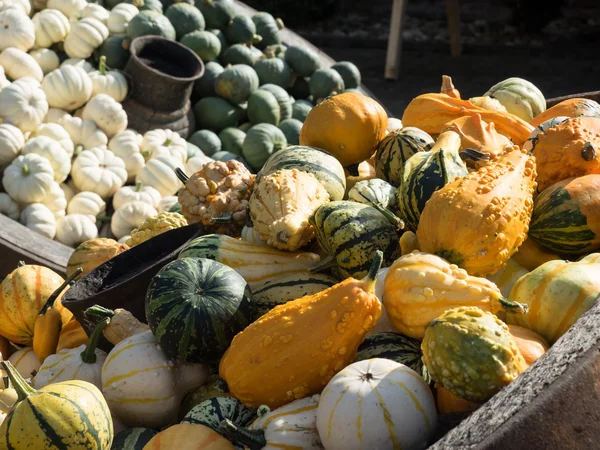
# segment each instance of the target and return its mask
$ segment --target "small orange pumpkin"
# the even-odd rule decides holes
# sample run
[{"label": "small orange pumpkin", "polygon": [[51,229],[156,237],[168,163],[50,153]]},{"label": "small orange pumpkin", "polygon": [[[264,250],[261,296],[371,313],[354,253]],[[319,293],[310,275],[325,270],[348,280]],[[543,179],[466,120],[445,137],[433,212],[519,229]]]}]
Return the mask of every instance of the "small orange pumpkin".
[{"label": "small orange pumpkin", "polygon": [[572,98],[559,103],[533,118],[530,123],[535,127],[536,127],[548,120],[559,116],[574,117],[582,115],[589,116],[600,116],[600,105],[595,101],[583,98]]},{"label": "small orange pumpkin", "polygon": [[515,325],[508,325],[509,330],[528,366],[532,364],[544,354],[548,350],[549,346],[545,339],[541,336],[533,331],[523,327]]},{"label": "small orange pumpkin", "polygon": [[552,253],[543,247],[532,239],[528,237],[519,248],[517,252],[513,256],[514,260],[520,265],[529,271],[532,271],[541,265],[549,261],[562,259],[562,257]]},{"label": "small orange pumpkin", "polygon": [[300,145],[316,147],[328,151],[333,155],[345,166],[357,164],[370,158],[376,150],[379,143],[386,136],[388,117],[383,107],[376,101],[362,94],[351,92],[347,92],[326,99],[313,108],[306,117],[300,133],[299,141]]},{"label": "small orange pumpkin", "polygon": [[195,424],[176,424],[162,431],[153,437],[142,449],[145,450],[235,450],[235,447],[225,438],[218,433],[203,425]]},{"label": "small orange pumpkin", "polygon": [[463,399],[457,396],[444,387],[436,386],[436,403],[439,414],[474,412],[481,404]]}]

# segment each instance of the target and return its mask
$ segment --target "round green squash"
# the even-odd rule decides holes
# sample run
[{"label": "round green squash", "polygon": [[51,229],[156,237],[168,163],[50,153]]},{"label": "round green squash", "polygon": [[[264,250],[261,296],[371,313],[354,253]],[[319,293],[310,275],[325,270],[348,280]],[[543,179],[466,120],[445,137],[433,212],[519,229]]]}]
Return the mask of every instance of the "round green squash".
[{"label": "round green squash", "polygon": [[256,27],[256,33],[262,37],[262,40],[256,45],[262,49],[270,45],[281,44],[281,39],[279,31],[283,28],[283,23],[281,20],[277,21],[269,12],[259,12],[252,16],[252,20]]},{"label": "round green squash", "polygon": [[195,406],[186,414],[181,423],[197,424],[206,426],[218,432],[220,431],[220,423],[227,418],[240,427],[245,427],[251,424],[256,418],[256,409],[248,408],[239,400],[234,397],[228,396],[221,396],[208,399]]},{"label": "round green squash", "polygon": [[372,178],[374,179],[362,180],[356,183],[348,192],[348,199],[359,203],[363,203],[368,205],[375,204],[381,207],[396,213],[398,212],[397,191],[395,187],[383,180],[378,178]]},{"label": "round green squash", "polygon": [[292,101],[287,91],[281,87],[277,85],[273,84],[265,84],[261,86],[260,85],[259,90],[267,91],[274,95],[279,105],[280,109],[280,120],[284,120],[288,119],[292,117]]},{"label": "round green squash", "polygon": [[340,74],[336,71],[330,68],[324,68],[318,69],[311,75],[309,82],[310,92],[314,99],[318,102],[318,99],[323,99],[331,95],[342,93],[344,90],[344,82]]},{"label": "round green squash", "polygon": [[205,23],[204,18],[199,10],[194,6],[187,3],[174,3],[166,9],[165,15],[169,20],[175,29],[176,33],[177,39],[181,39],[184,35],[194,31],[203,31],[205,28]]},{"label": "round green squash", "polygon": [[122,430],[116,434],[115,434],[113,442],[109,450],[143,450],[144,446],[159,432],[155,430],[147,428],[128,428]]},{"label": "round green squash", "polygon": [[145,309],[148,324],[164,352],[172,359],[189,362],[210,362],[219,360],[230,344],[234,336],[241,331],[253,321],[254,317],[252,310],[252,295],[246,281],[234,270],[216,261],[204,258],[180,258],[167,264],[152,278],[146,294]]},{"label": "round green squash", "polygon": [[221,43],[221,50],[218,56],[220,59],[223,55],[226,49],[228,48],[229,44],[226,39],[224,34],[221,30],[217,29],[210,29],[206,30],[216,35]]},{"label": "round green squash", "polygon": [[221,142],[223,151],[232,153],[237,155],[242,156],[243,152],[242,149],[244,140],[246,136],[246,133],[238,128],[230,127],[221,131],[218,136]]},{"label": "round green squash", "polygon": [[299,136],[303,123],[297,119],[291,118],[290,119],[282,120],[278,126],[282,131],[286,137],[288,145],[299,145]]},{"label": "round green squash", "polygon": [[205,156],[204,152],[196,145],[188,141],[187,143],[186,141],[187,149],[187,159],[189,159],[196,156]]},{"label": "round green squash", "polygon": [[320,68],[320,61],[318,55],[311,50],[307,48],[292,45],[287,48],[285,55],[285,60],[296,73],[303,77],[310,77],[316,70]]},{"label": "round green squash", "polygon": [[292,81],[292,71],[288,64],[280,58],[273,56],[260,59],[254,63],[254,68],[257,73],[261,85],[268,84],[273,84],[287,89],[290,85]]},{"label": "round green squash", "polygon": [[265,90],[259,89],[252,93],[248,101],[248,116],[252,124],[265,123],[269,123],[275,125],[279,125],[281,112],[279,104],[276,97],[271,93]]},{"label": "round green squash", "polygon": [[106,56],[106,65],[111,68],[117,70],[123,70],[130,58],[129,45],[130,42],[126,36],[111,36],[98,48],[97,55],[98,61],[102,56]]},{"label": "round green squash", "polygon": [[250,17],[243,15],[237,15],[232,20],[224,31],[224,34],[227,40],[230,44],[243,43],[251,44],[255,40],[257,31],[254,23]]},{"label": "round green squash", "polygon": [[296,119],[302,122],[305,120],[308,114],[313,108],[313,104],[306,100],[296,100],[292,105],[292,118]]},{"label": "round green squash", "polygon": [[239,104],[247,101],[250,96],[259,86],[259,82],[258,77],[253,68],[246,65],[237,64],[227,68],[216,77],[215,84],[215,93],[235,104]]},{"label": "round green squash", "polygon": [[221,151],[221,141],[217,135],[213,132],[207,129],[203,129],[195,132],[189,139],[190,142],[199,147],[202,152],[207,156],[211,156],[215,153]]},{"label": "round green squash", "polygon": [[221,59],[224,65],[229,65],[244,64],[252,67],[261,55],[257,55],[253,49],[247,45],[237,43],[239,44],[234,44],[227,48],[223,53]]},{"label": "round green squash", "polygon": [[214,34],[208,31],[202,30],[203,31],[198,30],[186,34],[180,39],[180,43],[186,46],[196,53],[202,60],[204,62],[215,60],[218,56],[221,50],[221,43],[218,37]]},{"label": "round green squash", "polygon": [[231,0],[196,0],[196,5],[200,10],[205,18],[207,28],[214,29],[224,29],[235,16],[236,14],[235,3]]},{"label": "round green squash", "polygon": [[308,99],[310,96],[310,91],[309,78],[302,77],[296,76],[293,81],[291,87],[290,85],[289,91],[290,95],[297,99]]},{"label": "round green squash", "polygon": [[243,148],[243,157],[255,171],[260,170],[265,162],[268,160],[271,155],[287,147],[287,142],[282,131],[274,125],[266,123],[262,123],[252,127],[248,132],[244,141]]},{"label": "round green squash", "polygon": [[216,96],[214,88],[216,78],[224,69],[217,61],[211,61],[205,64],[205,70],[203,75],[195,82],[193,91],[194,95],[198,98],[208,97],[212,96]]},{"label": "round green squash", "polygon": [[194,112],[196,123],[198,129],[208,129],[217,133],[223,129],[229,127],[235,127],[238,123],[239,112],[237,108],[226,100],[220,97],[206,97],[197,102],[194,107]]},{"label": "round green squash", "polygon": [[174,28],[170,21],[163,15],[159,12],[151,10],[144,10],[132,18],[127,27],[126,33],[127,37],[131,40],[141,36],[153,35],[160,36],[169,40],[176,40],[176,33]]},{"label": "round green squash", "polygon": [[351,62],[347,61],[340,61],[333,65],[331,68],[340,74],[343,80],[346,89],[355,89],[359,87],[361,83],[361,75],[359,70],[357,66]]}]

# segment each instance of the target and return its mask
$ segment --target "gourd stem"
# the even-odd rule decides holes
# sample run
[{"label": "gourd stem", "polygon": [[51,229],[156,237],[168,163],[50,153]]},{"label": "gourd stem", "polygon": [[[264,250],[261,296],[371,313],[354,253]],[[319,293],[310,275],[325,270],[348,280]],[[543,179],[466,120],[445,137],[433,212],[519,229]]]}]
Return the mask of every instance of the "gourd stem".
[{"label": "gourd stem", "polygon": [[75,146],[74,153],[75,156],[79,155],[84,149],[84,146],[81,144],[79,144]]},{"label": "gourd stem", "polygon": [[285,26],[283,20],[279,18],[276,18],[275,20],[279,30],[285,29],[284,28]]},{"label": "gourd stem", "polygon": [[528,305],[516,302],[511,301],[503,297],[500,297],[499,301],[501,305],[507,312],[514,313],[523,314],[528,311]]},{"label": "gourd stem", "polygon": [[106,62],[106,56],[101,56],[99,62],[99,70],[100,74],[105,75],[107,69]]},{"label": "gourd stem", "polygon": [[259,450],[266,446],[267,442],[263,430],[248,430],[237,426],[230,419],[224,419],[220,424],[220,429],[225,435],[229,437],[237,444],[242,444],[251,450]]},{"label": "gourd stem", "polygon": [[94,305],[84,310],[84,315],[88,318],[110,319],[115,316],[115,311],[106,308],[99,305]]},{"label": "gourd stem", "polygon": [[141,181],[137,181],[135,185],[135,192],[140,192],[141,188],[142,188],[142,184]]},{"label": "gourd stem", "polygon": [[71,284],[75,279],[77,277],[83,272],[83,269],[80,267],[68,277],[66,279],[48,298],[45,304],[42,309],[39,313],[39,315],[44,315],[48,309],[52,308],[57,298],[67,286]]},{"label": "gourd stem", "polygon": [[36,393],[36,390],[31,387],[17,371],[10,362],[9,360],[0,362],[2,368],[7,374],[11,384],[13,388],[17,392],[18,396],[18,402],[25,400],[28,396]]},{"label": "gourd stem", "polygon": [[374,258],[369,270],[367,277],[363,280],[364,284],[363,289],[369,292],[374,292],[374,288],[377,278],[378,273],[383,263],[383,253],[381,250],[377,250],[375,254]]},{"label": "gourd stem", "polygon": [[23,164],[22,169],[22,174],[23,176],[27,176],[29,173],[29,169],[27,164]]},{"label": "gourd stem", "polygon": [[17,267],[17,268],[22,267],[26,265],[27,265],[26,262],[21,260],[21,261],[18,262]]},{"label": "gourd stem", "polygon": [[175,169],[175,172],[180,181],[185,184],[188,180],[189,178],[179,167]]},{"label": "gourd stem", "polygon": [[398,217],[393,213],[387,209],[378,204],[373,202],[368,198],[361,192],[358,192],[360,196],[369,202],[371,206],[378,210],[380,213],[384,215],[387,220],[399,230],[404,229],[405,225],[404,221]]},{"label": "gourd stem", "polygon": [[110,318],[107,318],[97,324],[94,330],[89,339],[85,350],[81,353],[81,357],[83,362],[89,364],[93,364],[96,362],[97,358],[95,351],[97,347],[98,341],[104,329],[110,322]]}]

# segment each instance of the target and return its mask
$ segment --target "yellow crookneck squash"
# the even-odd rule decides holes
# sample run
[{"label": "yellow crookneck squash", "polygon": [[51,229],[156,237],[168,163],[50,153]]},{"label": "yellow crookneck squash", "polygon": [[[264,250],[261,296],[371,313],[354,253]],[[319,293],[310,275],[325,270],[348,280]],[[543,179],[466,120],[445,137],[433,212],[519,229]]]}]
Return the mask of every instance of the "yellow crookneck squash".
[{"label": "yellow crookneck squash", "polygon": [[511,256],[515,253],[526,238],[533,208],[533,195],[536,185],[536,170],[535,159],[517,146],[513,146],[489,164],[445,186],[433,194],[423,210],[416,233],[421,251],[435,254],[463,268],[471,275],[483,276],[494,273],[503,267]]},{"label": "yellow crookneck squash", "polygon": [[424,338],[426,326],[446,310],[462,306],[475,306],[485,311],[495,313],[505,310],[523,311],[523,305],[506,300],[496,286],[489,280],[468,275],[466,271],[434,255],[415,251],[396,260],[389,269],[385,279],[383,299],[386,311],[394,328],[408,336],[420,340]]},{"label": "yellow crookneck squash", "polygon": [[381,314],[381,305],[374,292],[376,277],[383,260],[383,253],[378,250],[367,277],[362,280],[349,278],[319,293],[301,298],[276,307],[253,323],[236,336],[221,360],[219,374],[227,383],[232,394],[249,407],[264,405],[274,408],[320,392],[333,376],[352,361],[360,344],[366,335],[377,322]]}]

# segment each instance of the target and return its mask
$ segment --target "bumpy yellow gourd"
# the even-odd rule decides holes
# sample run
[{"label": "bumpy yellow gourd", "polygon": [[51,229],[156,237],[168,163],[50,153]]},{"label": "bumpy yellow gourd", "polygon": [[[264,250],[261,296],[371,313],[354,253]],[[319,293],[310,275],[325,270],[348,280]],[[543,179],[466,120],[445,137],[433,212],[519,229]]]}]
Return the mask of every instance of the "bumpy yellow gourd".
[{"label": "bumpy yellow gourd", "polygon": [[226,381],[231,393],[248,406],[257,407],[264,404],[274,408],[320,392],[333,376],[352,361],[359,346],[367,333],[377,322],[381,314],[381,305],[374,293],[375,278],[383,260],[382,252],[378,251],[367,277],[363,280],[349,278],[334,286],[319,293],[301,298],[276,307],[260,318],[236,336],[220,362],[219,374]]},{"label": "bumpy yellow gourd", "polygon": [[418,339],[423,338],[427,324],[449,309],[462,306],[475,306],[485,311],[495,313],[504,309],[522,311],[522,305],[509,302],[503,298],[499,289],[489,280],[471,276],[465,271],[435,255],[415,251],[396,260],[387,273],[384,286],[384,305],[393,326],[405,335]]}]

